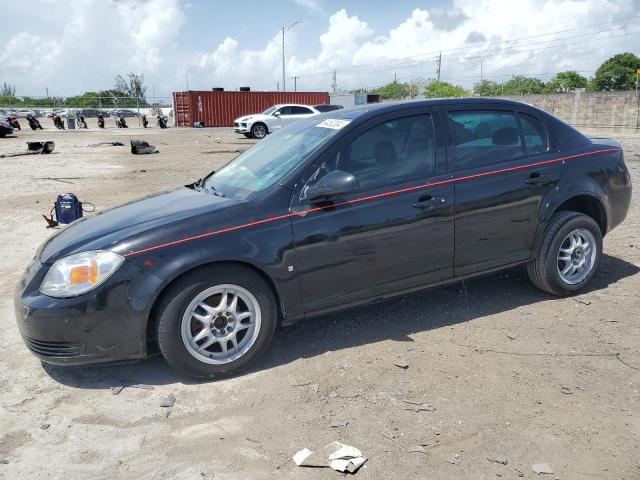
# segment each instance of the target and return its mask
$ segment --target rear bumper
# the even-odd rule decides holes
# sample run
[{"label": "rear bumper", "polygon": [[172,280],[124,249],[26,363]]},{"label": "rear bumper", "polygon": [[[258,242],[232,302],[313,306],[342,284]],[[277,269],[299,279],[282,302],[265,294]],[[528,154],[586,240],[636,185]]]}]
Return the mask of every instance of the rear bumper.
[{"label": "rear bumper", "polygon": [[37,290],[48,267],[34,261],[24,274],[14,294],[14,306],[17,325],[25,344],[33,354],[44,362],[60,365],[82,365],[140,359],[146,357],[146,325],[151,305],[155,296],[151,293],[157,284],[155,277],[129,262],[124,262],[120,269],[109,279],[92,292],[74,298],[56,299],[42,294]]}]

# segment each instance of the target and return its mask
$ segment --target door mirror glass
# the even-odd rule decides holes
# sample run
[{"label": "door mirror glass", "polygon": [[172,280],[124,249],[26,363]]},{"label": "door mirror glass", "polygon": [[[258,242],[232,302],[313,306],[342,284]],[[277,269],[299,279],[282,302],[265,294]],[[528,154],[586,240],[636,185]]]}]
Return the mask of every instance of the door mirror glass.
[{"label": "door mirror glass", "polygon": [[280,111],[277,111],[272,115],[276,117],[280,117],[281,114]]},{"label": "door mirror glass", "polygon": [[314,184],[307,187],[302,199],[312,203],[326,200],[333,196],[349,194],[357,192],[360,188],[358,181],[352,174],[339,170],[335,170],[328,173]]}]

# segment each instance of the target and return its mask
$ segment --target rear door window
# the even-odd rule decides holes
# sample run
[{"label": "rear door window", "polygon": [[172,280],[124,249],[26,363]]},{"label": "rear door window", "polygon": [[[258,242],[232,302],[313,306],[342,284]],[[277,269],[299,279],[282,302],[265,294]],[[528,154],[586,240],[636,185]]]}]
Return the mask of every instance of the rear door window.
[{"label": "rear door window", "polygon": [[468,110],[464,111],[448,111],[448,124],[451,140],[450,152],[452,169],[457,170],[470,169],[478,167],[500,163],[522,157],[524,153],[519,127],[514,112],[506,111],[476,110]]},{"label": "rear door window", "polygon": [[295,115],[303,115],[312,114],[313,112],[309,109],[304,107],[296,106],[292,106],[290,107],[291,111],[290,114]]},{"label": "rear door window", "polygon": [[533,116],[519,112],[519,117],[524,139],[526,151],[528,155],[544,152],[548,150],[548,143],[546,130],[541,122]]}]

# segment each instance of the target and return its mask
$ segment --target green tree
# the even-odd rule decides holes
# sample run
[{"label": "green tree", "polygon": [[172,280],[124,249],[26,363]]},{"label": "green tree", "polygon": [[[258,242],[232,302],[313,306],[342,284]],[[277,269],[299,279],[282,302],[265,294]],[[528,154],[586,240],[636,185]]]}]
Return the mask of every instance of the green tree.
[{"label": "green tree", "polygon": [[15,97],[16,93],[16,89],[15,85],[5,82],[3,82],[3,84],[0,88],[0,96],[5,97]]},{"label": "green tree", "polygon": [[137,74],[132,72],[127,75],[127,79],[120,75],[115,76],[115,84],[114,89],[123,93],[123,95],[137,100],[141,104],[146,104],[145,96],[146,94],[146,87],[144,84],[144,74]]},{"label": "green tree", "polygon": [[565,71],[557,74],[548,82],[545,85],[544,91],[548,93],[564,93],[572,91],[579,88],[586,88],[589,80],[575,71]]},{"label": "green tree", "polygon": [[401,99],[405,98],[409,96],[409,89],[407,84],[400,83],[394,80],[394,81],[384,86],[377,89],[376,92],[382,96],[387,99]]},{"label": "green tree", "polygon": [[509,95],[521,95],[542,93],[545,87],[544,82],[536,78],[521,76],[523,75],[518,75],[504,83],[504,94]]},{"label": "green tree", "polygon": [[482,96],[494,96],[502,94],[502,85],[497,82],[484,79],[475,84],[473,88],[473,92],[477,95]]},{"label": "green tree", "polygon": [[447,82],[441,81],[432,81],[426,88],[424,92],[425,97],[430,98],[462,97],[468,95],[468,93],[463,87],[456,85],[451,84]]},{"label": "green tree", "polygon": [[602,63],[595,73],[595,84],[598,90],[627,90],[635,88],[636,70],[640,68],[640,58],[632,53],[627,52],[615,55]]}]

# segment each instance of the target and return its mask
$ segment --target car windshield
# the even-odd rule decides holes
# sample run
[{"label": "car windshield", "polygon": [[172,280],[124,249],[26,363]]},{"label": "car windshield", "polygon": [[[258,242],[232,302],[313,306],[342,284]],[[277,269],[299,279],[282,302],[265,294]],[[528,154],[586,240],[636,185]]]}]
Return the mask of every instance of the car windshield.
[{"label": "car windshield", "polygon": [[261,113],[264,115],[271,115],[277,108],[277,106],[274,106],[270,107]]},{"label": "car windshield", "polygon": [[277,183],[302,162],[317,148],[338,132],[340,128],[348,123],[348,120],[340,120],[338,126],[314,119],[295,123],[275,134],[270,135],[240,155],[216,173],[206,179],[205,188],[211,188],[224,194],[232,194],[236,191],[255,192],[261,191]]}]

